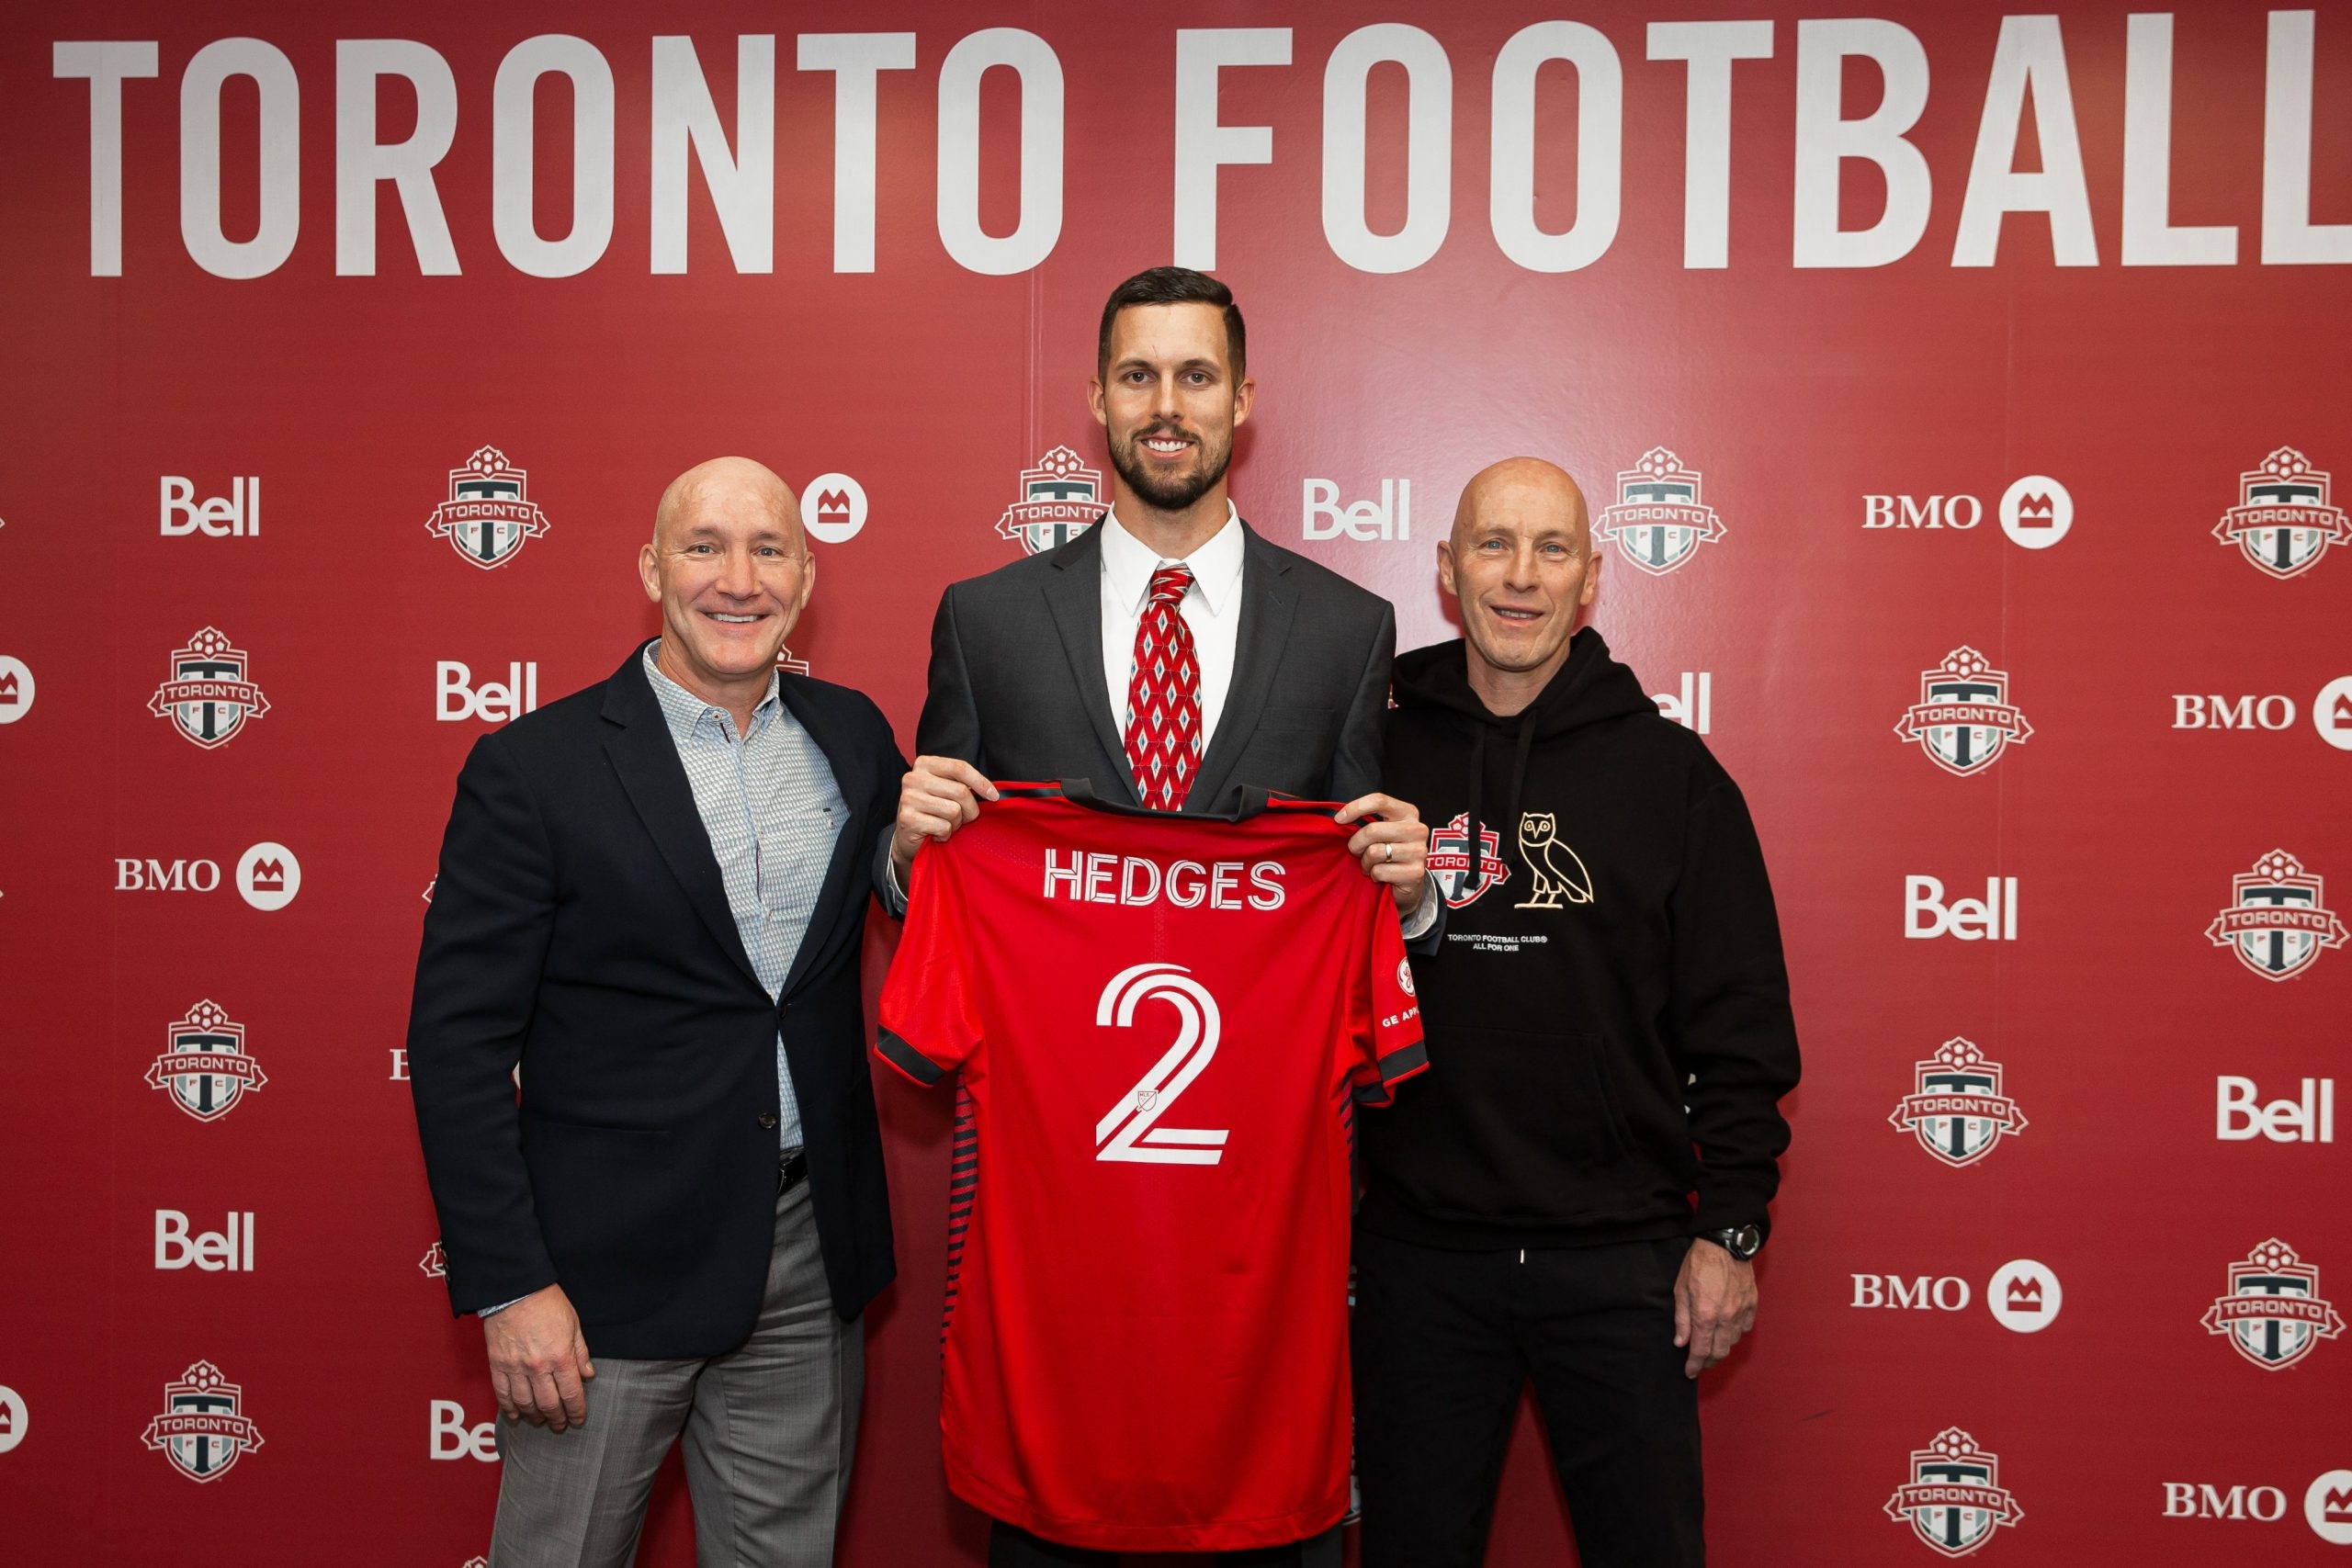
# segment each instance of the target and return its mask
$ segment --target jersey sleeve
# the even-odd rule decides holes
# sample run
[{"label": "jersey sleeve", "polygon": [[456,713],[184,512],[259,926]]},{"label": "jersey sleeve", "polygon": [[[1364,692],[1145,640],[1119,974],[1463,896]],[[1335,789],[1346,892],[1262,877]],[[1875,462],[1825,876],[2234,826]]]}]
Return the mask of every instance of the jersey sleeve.
[{"label": "jersey sleeve", "polygon": [[1355,1073],[1355,1097],[1360,1105],[1383,1106],[1392,1102],[1395,1085],[1429,1066],[1410,963],[1392,902],[1384,889],[1373,902],[1370,938],[1363,950],[1368,953],[1368,972],[1357,981],[1365,1000],[1368,1027],[1363,1044],[1366,1056]]},{"label": "jersey sleeve", "polygon": [[966,898],[952,852],[944,843],[927,845],[915,859],[903,931],[880,997],[876,1055],[920,1085],[930,1088],[965,1063],[980,1043],[981,1032],[970,983]]}]

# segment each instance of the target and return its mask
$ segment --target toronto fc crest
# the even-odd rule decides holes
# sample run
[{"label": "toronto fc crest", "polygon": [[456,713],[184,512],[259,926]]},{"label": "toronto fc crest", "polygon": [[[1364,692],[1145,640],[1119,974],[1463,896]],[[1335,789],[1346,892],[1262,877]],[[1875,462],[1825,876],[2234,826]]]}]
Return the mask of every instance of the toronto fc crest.
[{"label": "toronto fc crest", "polygon": [[165,1384],[165,1411],[152,1419],[142,1437],[147,1448],[162,1451],[175,1469],[194,1482],[209,1483],[228,1472],[243,1455],[265,1445],[255,1425],[241,1412],[242,1387],[227,1382],[218,1368],[202,1359],[189,1367],[182,1380]]},{"label": "toronto fc crest", "polygon": [[1915,1090],[1900,1101],[1888,1119],[1898,1129],[1914,1134],[1923,1148],[1941,1162],[1955,1167],[1970,1165],[1987,1156],[2006,1134],[2020,1134],[2029,1123],[2015,1101],[2002,1091],[2003,1066],[1987,1059],[1979,1046],[1957,1036],[1938,1048],[1934,1055],[1915,1065]]},{"label": "toronto fc crest", "polygon": [[995,527],[1001,537],[1019,541],[1027,556],[1057,549],[1094,524],[1103,513],[1102,472],[1088,467],[1079,454],[1066,445],[1053,448],[1020,475],[1020,497],[1008,506]]},{"label": "toronto fc crest", "polygon": [[1643,454],[1634,468],[1617,474],[1618,502],[1601,511],[1593,534],[1601,543],[1614,542],[1623,558],[1647,574],[1661,576],[1679,569],[1693,558],[1701,546],[1722,536],[1725,529],[1714,510],[1701,500],[1702,475],[1684,467],[1674,452],[1658,446]]},{"label": "toronto fc crest", "polygon": [[2230,947],[2247,968],[2271,981],[2293,977],[2313,964],[2324,950],[2344,946],[2347,933],[2340,918],[2324,905],[2324,878],[2305,872],[2298,859],[2281,849],[2261,856],[2250,872],[2232,876],[2232,903],[2217,915],[2205,932],[2213,945]]},{"label": "toronto fc crest", "polygon": [[1939,1431],[1926,1449],[1911,1452],[1911,1481],[1897,1489],[1883,1506],[1889,1517],[1908,1522],[1920,1540],[1945,1556],[1956,1558],[1970,1554],[1986,1542],[2001,1526],[2017,1526],[2024,1517],[2012,1495],[1999,1483],[1997,1457],[1982,1450],[1971,1434],[1955,1427]]},{"label": "toronto fc crest", "polygon": [[2233,1349],[2264,1370],[2279,1370],[2304,1359],[2320,1340],[2340,1337],[2345,1325],[2335,1308],[2320,1295],[2318,1269],[2301,1260],[2293,1247],[2274,1237],[2256,1247],[2245,1260],[2229,1264],[2226,1292],[2213,1303],[2201,1320],[2211,1334],[2227,1336]]},{"label": "toronto fc crest", "polygon": [[1500,856],[1500,830],[1482,822],[1475,865],[1468,840],[1468,812],[1457,813],[1448,824],[1431,832],[1426,861],[1427,868],[1435,877],[1449,908],[1466,908],[1490,888],[1501,886],[1510,880],[1510,867]]},{"label": "toronto fc crest", "polygon": [[1894,728],[1899,738],[1915,742],[1939,766],[1960,777],[1977,773],[1992,765],[2011,742],[2023,743],[2033,732],[2022,713],[2007,702],[2009,677],[1972,648],[1964,646],[1951,651],[1939,665],[1921,673],[1919,700]]},{"label": "toronto fc crest", "polygon": [[152,697],[147,710],[155,716],[170,718],[182,737],[208,750],[225,745],[241,732],[246,722],[269,712],[268,700],[248,677],[248,654],[232,646],[225,635],[208,625],[171,655],[168,675]]},{"label": "toronto fc crest", "polygon": [[145,1081],[153,1089],[168,1091],[176,1106],[197,1121],[210,1122],[228,1114],[247,1091],[263,1089],[269,1080],[246,1048],[245,1027],[230,1020],[222,1008],[207,998],[195,1005],[184,1018],[166,1026],[167,1049],[150,1066]]},{"label": "toronto fc crest", "polygon": [[527,471],[513,466],[500,449],[486,445],[477,449],[460,468],[448,471],[449,497],[435,507],[426,523],[429,534],[447,539],[458,555],[470,565],[485,570],[499,568],[514,558],[528,539],[547,533],[550,525],[539,507],[527,497]]},{"label": "toronto fc crest", "polygon": [[2241,502],[2226,511],[2211,530],[2219,542],[2237,545],[2245,559],[2267,575],[2282,580],[2299,575],[2316,564],[2332,544],[2352,543],[2352,524],[2342,508],[2330,503],[2331,475],[2313,467],[2301,452],[2284,446],[2269,454],[2256,469],[2240,475]]}]

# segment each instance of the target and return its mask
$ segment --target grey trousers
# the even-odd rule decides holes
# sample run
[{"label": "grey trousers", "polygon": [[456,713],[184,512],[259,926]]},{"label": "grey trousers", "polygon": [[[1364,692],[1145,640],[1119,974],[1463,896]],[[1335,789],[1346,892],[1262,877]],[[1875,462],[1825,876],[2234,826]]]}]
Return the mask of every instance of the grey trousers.
[{"label": "grey trousers", "polygon": [[594,1354],[596,1377],[587,1384],[587,1422],[560,1434],[522,1421],[501,1420],[497,1432],[503,1470],[490,1556],[491,1568],[626,1568],[634,1556],[655,1473],[674,1440],[682,1439],[695,1525],[697,1568],[824,1568],[832,1562],[836,1529],[849,1482],[864,1381],[862,1320],[842,1321],[832,1308],[804,1180],[778,1198],[775,1247],[760,1316],[749,1339],[725,1355],[705,1359],[632,1360]]}]

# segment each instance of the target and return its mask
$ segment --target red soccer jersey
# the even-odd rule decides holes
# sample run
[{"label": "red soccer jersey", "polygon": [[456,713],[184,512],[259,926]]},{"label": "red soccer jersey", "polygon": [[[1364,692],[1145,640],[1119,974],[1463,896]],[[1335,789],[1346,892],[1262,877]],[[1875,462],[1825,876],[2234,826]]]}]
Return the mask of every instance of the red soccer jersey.
[{"label": "red soccer jersey", "polygon": [[944,1451],[951,1489],[985,1512],[1053,1540],[1106,1550],[1225,1551],[1295,1541],[1334,1525],[1348,1503],[1351,1416],[1345,1314],[1354,1103],[1385,1103],[1390,1085],[1426,1065],[1410,974],[1388,891],[1362,875],[1330,806],[1282,802],[1241,821],[1087,807],[1049,787],[1006,785],[973,823],[916,858],[905,931],[883,994],[878,1055],[924,1086],[962,1074],[950,1181],[950,1270],[944,1323]]}]

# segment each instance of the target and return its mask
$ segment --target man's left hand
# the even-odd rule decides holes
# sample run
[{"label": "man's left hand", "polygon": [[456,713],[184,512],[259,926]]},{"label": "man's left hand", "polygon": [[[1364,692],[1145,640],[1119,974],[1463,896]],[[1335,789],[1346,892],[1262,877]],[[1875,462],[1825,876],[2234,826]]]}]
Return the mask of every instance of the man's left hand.
[{"label": "man's left hand", "polygon": [[1392,888],[1400,915],[1410,916],[1420,905],[1426,891],[1428,829],[1419,818],[1416,806],[1376,793],[1347,803],[1335,816],[1341,823],[1367,817],[1374,818],[1359,829],[1348,843],[1349,852],[1357,856],[1366,874]]},{"label": "man's left hand", "polygon": [[1722,1361],[1755,1322],[1758,1296],[1753,1262],[1738,1260],[1718,1244],[1704,1238],[1693,1240],[1680,1267],[1675,1287],[1675,1346],[1688,1348],[1685,1376],[1695,1379],[1701,1371]]}]

